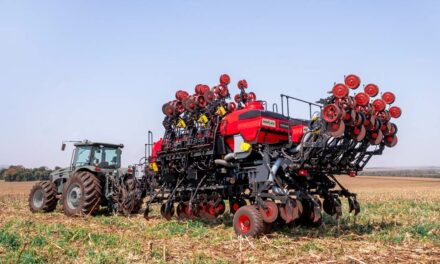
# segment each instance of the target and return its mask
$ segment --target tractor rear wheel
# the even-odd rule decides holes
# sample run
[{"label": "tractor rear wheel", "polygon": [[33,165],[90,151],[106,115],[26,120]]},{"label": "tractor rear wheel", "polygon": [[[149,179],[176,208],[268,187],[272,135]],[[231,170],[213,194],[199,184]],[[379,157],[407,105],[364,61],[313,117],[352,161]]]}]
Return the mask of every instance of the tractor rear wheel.
[{"label": "tractor rear wheel", "polygon": [[95,213],[99,208],[100,203],[102,194],[100,182],[96,176],[90,172],[86,171],[82,171],[76,172],[73,176],[69,178],[64,187],[63,192],[63,201],[64,213],[69,216],[74,216],[83,214],[88,215]]},{"label": "tractor rear wheel", "polygon": [[57,203],[57,197],[56,199],[57,192],[55,184],[50,181],[43,181],[36,183],[32,188],[28,200],[30,210],[34,213],[37,212],[51,212],[55,210]]},{"label": "tractor rear wheel", "polygon": [[264,232],[264,224],[263,219],[260,212],[255,206],[251,205],[240,207],[234,215],[233,224],[234,230],[237,235],[242,236],[251,237],[255,237],[259,235]]}]

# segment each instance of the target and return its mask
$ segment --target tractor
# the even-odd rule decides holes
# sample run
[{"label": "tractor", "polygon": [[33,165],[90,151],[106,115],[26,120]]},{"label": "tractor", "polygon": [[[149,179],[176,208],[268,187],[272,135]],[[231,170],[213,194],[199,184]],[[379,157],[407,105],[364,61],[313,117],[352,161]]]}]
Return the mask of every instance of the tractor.
[{"label": "tractor", "polygon": [[49,180],[36,183],[31,190],[29,197],[29,207],[32,212],[49,212],[54,211],[58,203],[62,204],[64,212],[67,216],[88,215],[92,215],[96,213],[101,206],[106,207],[110,213],[119,213],[126,215],[137,213],[140,210],[142,201],[142,192],[139,180],[134,177],[132,168],[121,168],[121,156],[123,144],[114,144],[85,141],[64,141],[61,149],[64,151],[66,147],[66,142],[73,142],[75,147],[72,154],[71,163],[69,167],[56,170],[50,174]]}]

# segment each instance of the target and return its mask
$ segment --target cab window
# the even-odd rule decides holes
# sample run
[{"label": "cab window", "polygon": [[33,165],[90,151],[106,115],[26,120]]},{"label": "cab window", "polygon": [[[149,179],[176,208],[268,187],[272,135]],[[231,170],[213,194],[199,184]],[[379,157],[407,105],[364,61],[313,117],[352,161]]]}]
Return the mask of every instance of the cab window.
[{"label": "cab window", "polygon": [[104,168],[115,168],[119,167],[120,162],[119,157],[120,150],[117,148],[100,147],[100,148],[95,149],[94,153],[93,164],[93,165]]},{"label": "cab window", "polygon": [[75,167],[89,165],[90,163],[91,150],[92,150],[91,146],[83,146],[81,147],[77,147],[75,155],[75,160],[74,165]]}]

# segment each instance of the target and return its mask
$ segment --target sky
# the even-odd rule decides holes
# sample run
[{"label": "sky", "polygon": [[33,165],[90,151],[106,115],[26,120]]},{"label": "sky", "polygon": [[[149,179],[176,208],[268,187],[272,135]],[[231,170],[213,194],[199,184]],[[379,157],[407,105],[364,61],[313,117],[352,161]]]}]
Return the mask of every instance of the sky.
[{"label": "sky", "polygon": [[[234,85],[240,79],[246,79],[251,90],[270,104],[279,102],[281,93],[313,101],[326,96],[334,83],[343,81],[344,75],[352,73],[359,75],[364,83],[375,83],[384,91],[393,91],[397,96],[396,104],[403,108],[403,116],[397,120],[399,143],[395,148],[386,150],[382,156],[374,157],[368,166],[439,166],[440,94],[440,1],[255,1],[37,1],[0,1],[0,165],[20,164],[28,167],[41,166],[67,166],[70,162],[72,146],[61,152],[60,148],[62,140],[80,140],[84,139],[124,144],[123,165],[136,163],[143,156],[148,130],[153,131],[156,140],[163,134],[161,104],[173,99],[175,91],[180,89],[192,91],[197,83],[216,85],[221,74],[228,72]],[[305,111],[299,107],[292,110],[292,115],[301,116]],[[234,95],[238,90],[235,85],[230,88]]]}]

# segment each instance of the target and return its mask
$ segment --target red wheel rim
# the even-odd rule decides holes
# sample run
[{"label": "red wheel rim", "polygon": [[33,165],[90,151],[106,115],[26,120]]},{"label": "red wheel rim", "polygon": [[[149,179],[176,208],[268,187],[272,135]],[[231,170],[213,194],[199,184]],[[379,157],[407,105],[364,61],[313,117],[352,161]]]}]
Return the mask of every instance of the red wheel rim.
[{"label": "red wheel rim", "polygon": [[346,76],[344,81],[346,86],[351,89],[357,89],[359,87],[360,83],[361,82],[359,77],[353,74],[351,74]]},{"label": "red wheel rim", "polygon": [[213,205],[210,205],[209,207],[209,211],[208,209],[210,215],[211,215],[215,216],[216,214],[216,207],[215,209]]},{"label": "red wheel rim", "polygon": [[395,118],[399,118],[401,116],[402,112],[400,108],[396,106],[391,107],[389,110],[389,114],[390,112],[391,117]]},{"label": "red wheel rim", "polygon": [[332,90],[333,94],[336,98],[342,98],[348,96],[349,92],[349,91],[348,87],[345,84],[339,83],[335,85],[334,86]]},{"label": "red wheel rim", "polygon": [[323,116],[324,120],[330,123],[335,122],[340,116],[341,111],[340,110],[336,105],[332,104],[330,104],[325,107],[323,111]]},{"label": "red wheel rim", "polygon": [[249,86],[248,85],[246,80],[240,80],[237,84],[238,88],[241,89],[245,89]]},{"label": "red wheel rim", "polygon": [[224,85],[228,85],[230,82],[230,76],[226,74],[222,74],[220,77],[220,84]]},{"label": "red wheel rim", "polygon": [[374,109],[378,112],[380,112],[384,110],[386,106],[386,104],[384,100],[380,99],[376,99],[375,101],[374,99],[373,105]]},{"label": "red wheel rim", "polygon": [[240,208],[240,207],[238,203],[234,203],[232,207],[235,212]]},{"label": "red wheel rim", "polygon": [[386,102],[384,103],[390,104],[394,103],[395,99],[395,95],[391,92],[386,92],[382,95],[382,99]]},{"label": "red wheel rim", "polygon": [[248,233],[251,227],[251,222],[249,217],[245,214],[242,214],[238,219],[238,226],[240,230],[243,233]]},{"label": "red wheel rim", "polygon": [[377,85],[373,84],[369,84],[365,86],[364,90],[366,94],[367,94],[371,97],[376,97],[379,92],[379,87]]},{"label": "red wheel rim", "polygon": [[361,92],[362,93],[358,93],[355,97],[355,102],[356,100],[357,105],[364,106],[368,105],[368,104],[370,100],[370,96],[369,98],[368,94]]},{"label": "red wheel rim", "polygon": [[221,212],[224,208],[224,206],[221,202],[217,207],[218,212]]}]

